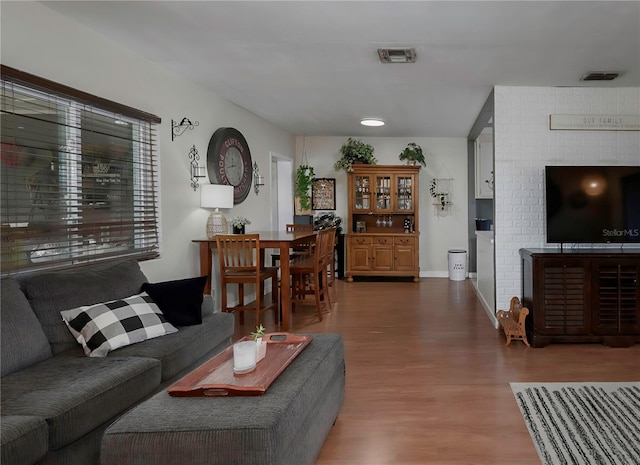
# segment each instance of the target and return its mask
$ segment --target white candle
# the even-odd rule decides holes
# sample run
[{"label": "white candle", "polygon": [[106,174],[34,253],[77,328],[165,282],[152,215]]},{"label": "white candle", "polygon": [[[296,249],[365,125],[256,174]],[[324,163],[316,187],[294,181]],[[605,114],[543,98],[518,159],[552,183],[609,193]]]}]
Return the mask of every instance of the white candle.
[{"label": "white candle", "polygon": [[244,373],[249,372],[255,368],[256,364],[256,345],[255,341],[242,341],[233,345],[234,366],[233,368],[235,373]]}]

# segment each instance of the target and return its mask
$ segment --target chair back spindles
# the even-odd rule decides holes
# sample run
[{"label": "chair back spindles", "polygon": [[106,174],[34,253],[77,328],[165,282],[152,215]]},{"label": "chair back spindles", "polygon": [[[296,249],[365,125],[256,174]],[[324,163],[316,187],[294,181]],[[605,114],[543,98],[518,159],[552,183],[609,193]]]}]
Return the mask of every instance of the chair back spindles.
[{"label": "chair back spindles", "polygon": [[[260,324],[260,313],[270,309],[274,309],[277,324],[279,320],[277,277],[277,268],[262,268],[261,263],[259,234],[235,235],[216,235],[216,244],[219,258],[221,281],[221,303],[222,311],[233,312],[241,312],[245,310],[256,310],[256,325]],[[227,284],[238,284],[238,305],[231,307],[227,307]],[[244,298],[244,284],[256,284],[256,299],[254,305],[249,304],[245,305]],[[264,280],[272,278],[272,301],[270,305],[264,305]],[[243,313],[240,313],[240,324],[244,323]]]},{"label": "chair back spindles", "polygon": [[260,255],[259,251],[260,247],[259,234],[247,234],[245,235],[230,235],[220,236],[217,239],[218,250],[223,261],[224,270],[235,271],[249,270],[261,267]]},{"label": "chair back spindles", "polygon": [[331,302],[328,290],[329,283],[328,276],[328,271],[334,258],[335,227],[317,231],[315,245],[312,255],[302,256],[293,260],[290,268],[292,277],[292,303],[311,303],[315,304],[319,319],[322,320],[322,305],[323,301],[328,311],[331,311]]}]

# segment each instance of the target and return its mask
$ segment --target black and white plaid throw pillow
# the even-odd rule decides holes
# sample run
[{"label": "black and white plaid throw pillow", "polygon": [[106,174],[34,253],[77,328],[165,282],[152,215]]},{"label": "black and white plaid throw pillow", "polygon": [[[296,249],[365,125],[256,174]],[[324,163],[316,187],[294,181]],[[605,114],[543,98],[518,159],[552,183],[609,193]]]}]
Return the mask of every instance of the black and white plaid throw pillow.
[{"label": "black and white plaid throw pillow", "polygon": [[94,357],[105,357],[109,351],[128,345],[174,332],[178,330],[164,319],[163,314],[146,292],[126,298],[88,306],[84,306],[61,312],[62,317],[72,334],[82,346],[86,355]]}]

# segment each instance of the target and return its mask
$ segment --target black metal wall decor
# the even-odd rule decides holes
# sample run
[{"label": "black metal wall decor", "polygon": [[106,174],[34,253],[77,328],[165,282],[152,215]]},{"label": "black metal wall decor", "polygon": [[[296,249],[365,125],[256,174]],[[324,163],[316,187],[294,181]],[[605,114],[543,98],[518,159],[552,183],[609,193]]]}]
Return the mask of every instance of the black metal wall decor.
[{"label": "black metal wall decor", "polygon": [[192,123],[191,120],[184,116],[180,123],[176,123],[172,118],[171,122],[172,128],[172,132],[171,137],[173,142],[176,137],[181,136],[187,129],[191,130],[198,126],[200,122],[196,121]]},{"label": "black metal wall decor", "polygon": [[196,148],[194,144],[189,152],[188,156],[190,161],[191,185],[195,192],[199,186],[198,179],[206,177],[206,171],[204,166],[200,166],[199,163],[200,157]]}]

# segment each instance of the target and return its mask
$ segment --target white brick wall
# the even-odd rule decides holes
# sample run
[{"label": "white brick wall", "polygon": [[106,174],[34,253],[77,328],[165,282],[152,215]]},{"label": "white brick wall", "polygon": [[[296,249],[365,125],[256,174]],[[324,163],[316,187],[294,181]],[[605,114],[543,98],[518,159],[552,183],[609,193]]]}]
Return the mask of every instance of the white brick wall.
[{"label": "white brick wall", "polygon": [[521,296],[521,270],[519,248],[556,247],[545,243],[544,170],[545,165],[640,165],[640,131],[549,131],[549,114],[609,114],[613,115],[640,114],[640,88],[595,88],[591,87],[559,88],[513,87],[497,86],[494,91],[495,99],[494,123],[495,145],[495,210],[494,214],[496,274],[496,309],[507,309],[511,296]]}]

